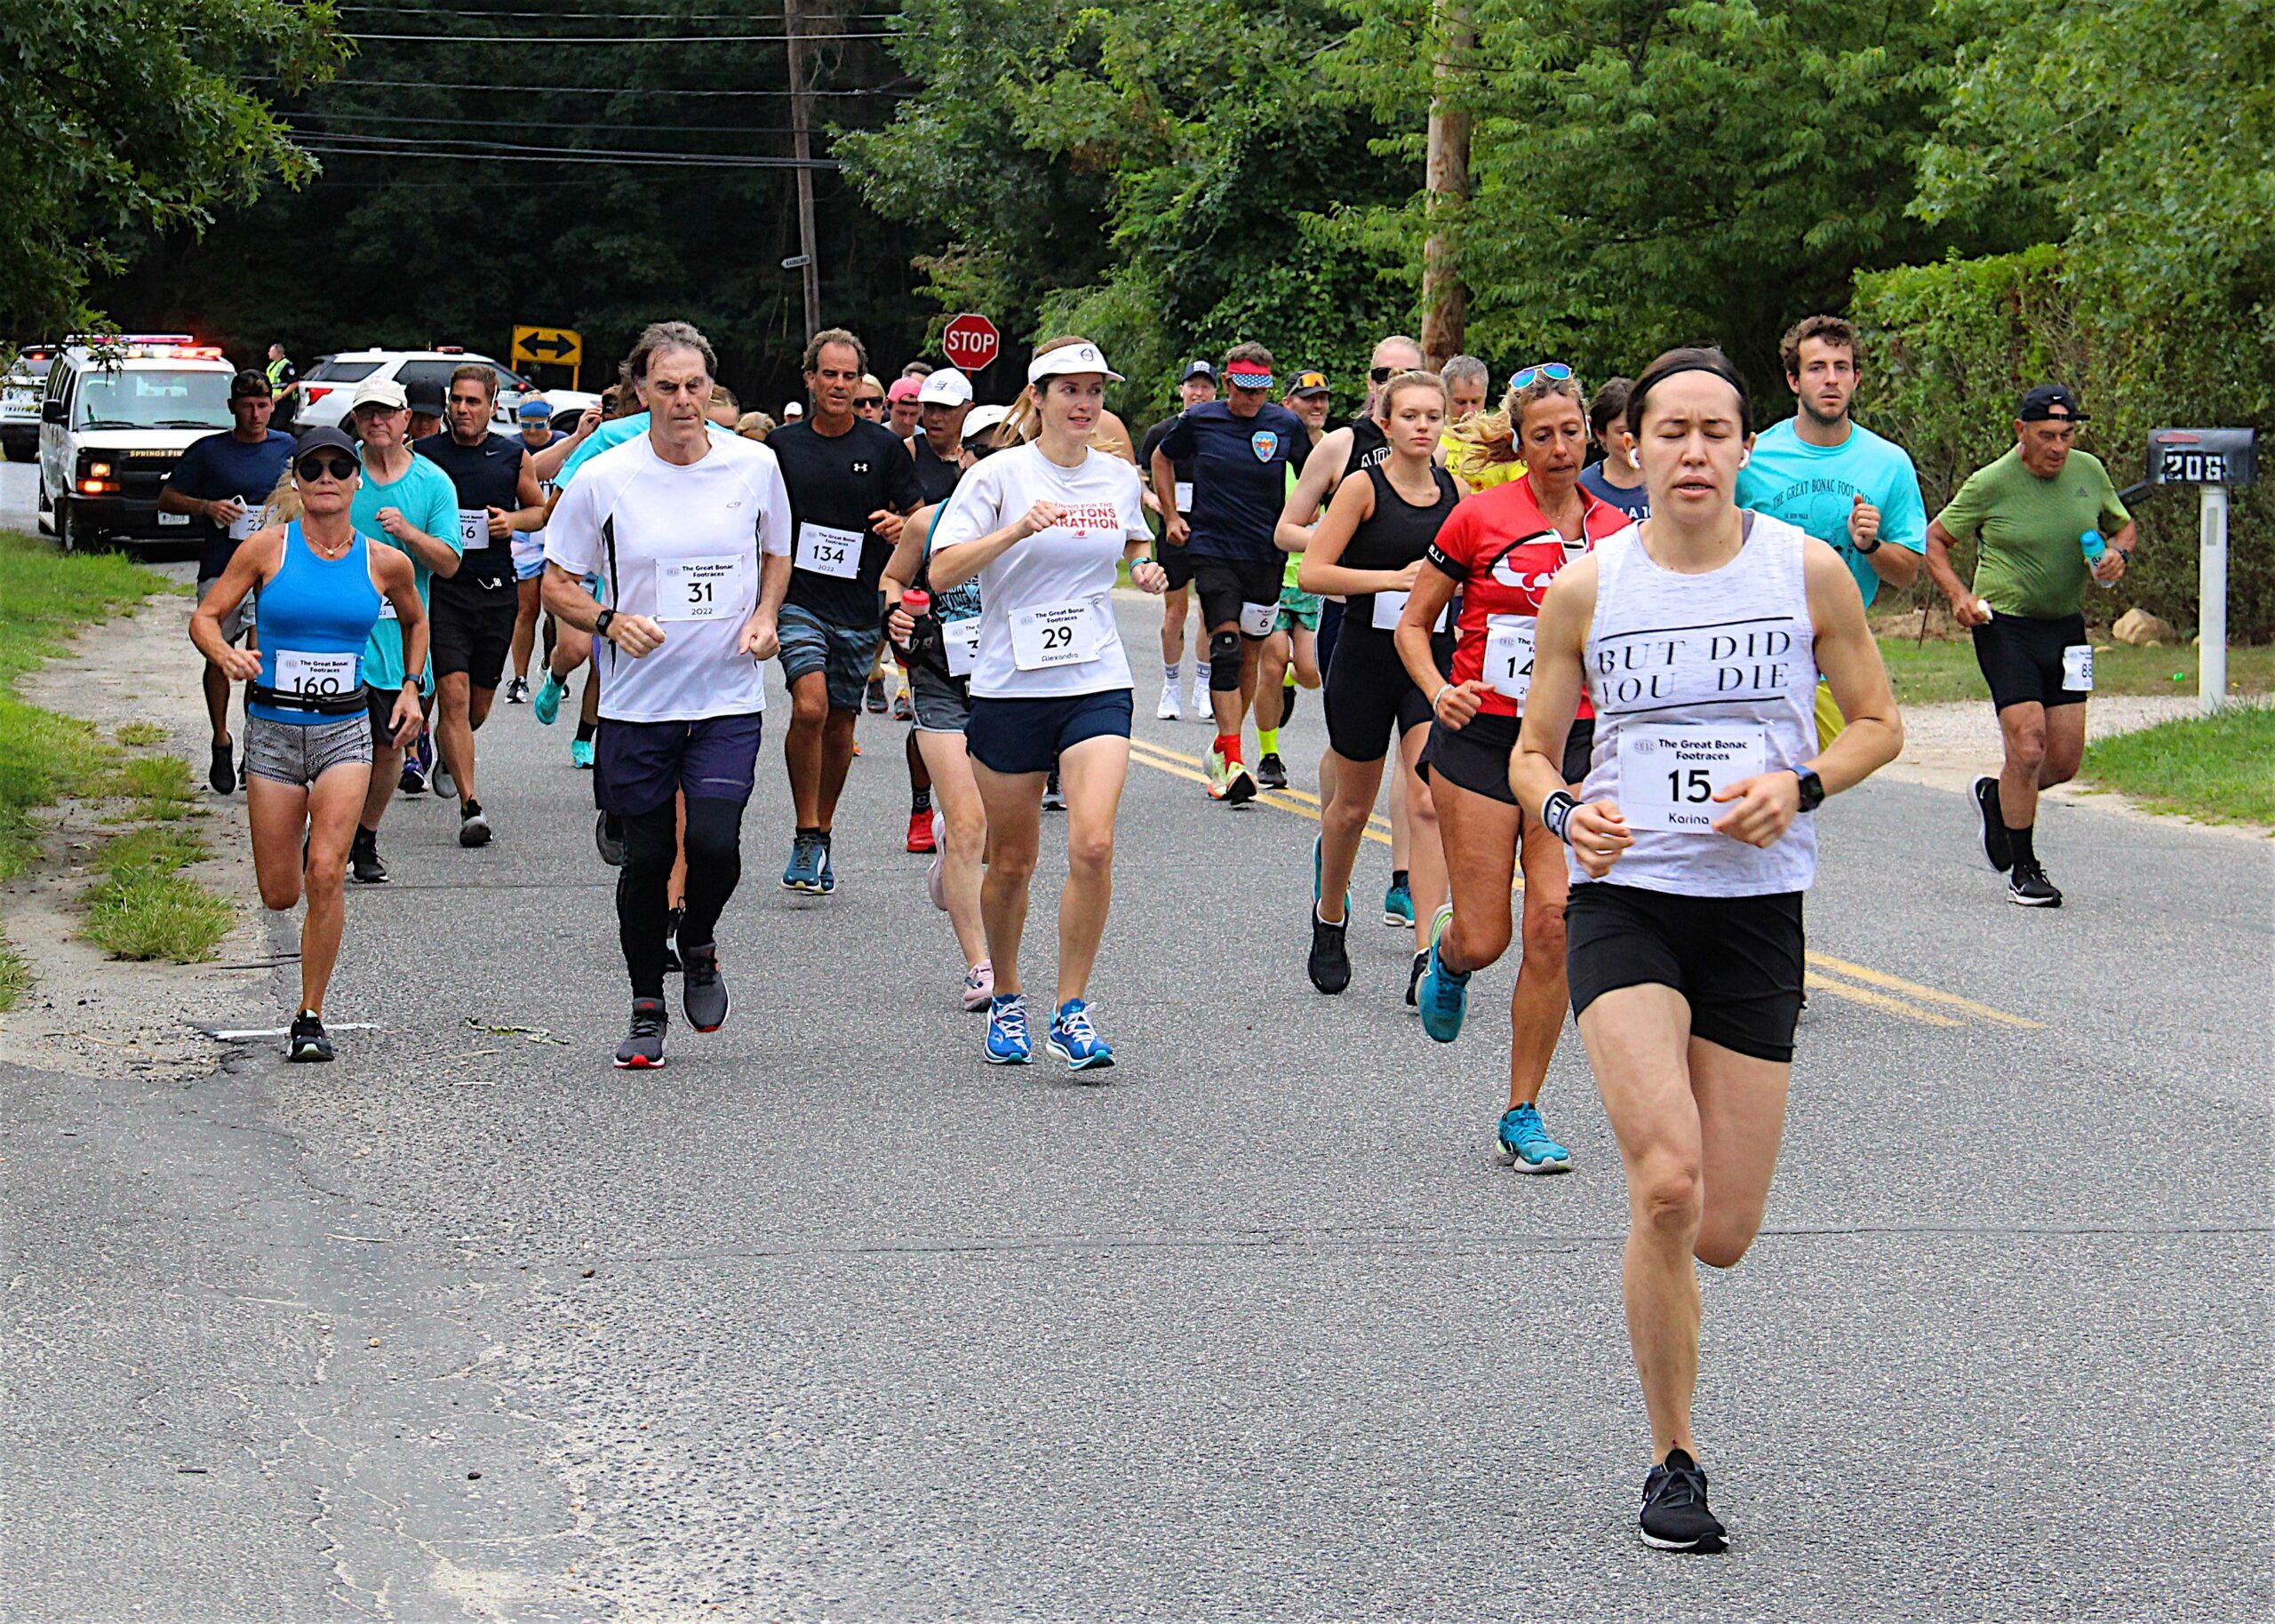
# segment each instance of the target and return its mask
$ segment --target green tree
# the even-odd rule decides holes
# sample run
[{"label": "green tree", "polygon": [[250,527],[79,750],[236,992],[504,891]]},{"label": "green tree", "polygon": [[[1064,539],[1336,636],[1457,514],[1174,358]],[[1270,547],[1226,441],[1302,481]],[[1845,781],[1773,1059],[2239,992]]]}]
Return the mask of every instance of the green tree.
[{"label": "green tree", "polygon": [[326,77],[343,56],[330,0],[0,0],[0,60],[7,62],[9,131],[0,153],[0,333],[43,337],[98,322],[85,299],[92,283],[122,268],[127,251],[151,231],[203,232],[222,211],[247,204],[275,181],[300,181],[311,167],[249,81],[258,73],[291,90]]}]

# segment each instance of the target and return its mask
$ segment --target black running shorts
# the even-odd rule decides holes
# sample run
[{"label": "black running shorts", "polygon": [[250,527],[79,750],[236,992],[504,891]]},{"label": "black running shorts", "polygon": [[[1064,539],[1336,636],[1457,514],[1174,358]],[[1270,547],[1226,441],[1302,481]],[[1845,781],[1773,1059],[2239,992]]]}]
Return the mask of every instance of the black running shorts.
[{"label": "black running shorts", "polygon": [[[1231,559],[1205,554],[1191,560],[1192,579],[1200,599],[1203,630],[1241,623],[1243,605],[1268,605],[1276,612],[1285,567],[1285,557],[1277,553],[1271,559]],[[1243,625],[1241,635],[1254,642],[1270,635],[1268,618],[1265,631],[1253,633]]]},{"label": "black running shorts", "polygon": [[[2054,619],[2040,619],[2000,614],[1973,630],[1975,650],[1996,709],[2002,710],[2015,704],[2035,703],[2048,708],[2084,703],[2090,696],[2090,686],[2073,689],[2065,686],[2065,653],[2089,646],[2081,614]],[[2089,674],[2090,655],[2085,661]]]},{"label": "black running shorts", "polygon": [[[1513,806],[1517,802],[1507,775],[1520,726],[1518,718],[1480,712],[1462,728],[1449,729],[1441,721],[1435,722],[1421,759],[1431,772],[1472,792]],[[1589,769],[1595,724],[1591,718],[1576,720],[1567,738],[1562,765],[1566,783],[1576,785],[1584,780]]]},{"label": "black running shorts", "polygon": [[[1393,741],[1431,720],[1429,697],[1415,686],[1396,650],[1392,633],[1367,626],[1345,625],[1337,641],[1323,688],[1329,746],[1339,755],[1353,761],[1377,761],[1384,759]],[[1433,640],[1433,653],[1441,676],[1450,667],[1451,639]]]},{"label": "black running shorts", "polygon": [[429,617],[432,665],[437,678],[463,672],[474,689],[492,690],[497,688],[507,657],[519,609],[517,592],[510,580],[492,588],[440,580],[434,584]]},{"label": "black running shorts", "polygon": [[1690,1006],[1692,1035],[1753,1058],[1789,1064],[1802,999],[1805,949],[1800,892],[1736,897],[1690,897],[1605,882],[1574,883],[1565,910],[1569,993],[1576,1017],[1605,993],[1637,984],[1672,987]]}]

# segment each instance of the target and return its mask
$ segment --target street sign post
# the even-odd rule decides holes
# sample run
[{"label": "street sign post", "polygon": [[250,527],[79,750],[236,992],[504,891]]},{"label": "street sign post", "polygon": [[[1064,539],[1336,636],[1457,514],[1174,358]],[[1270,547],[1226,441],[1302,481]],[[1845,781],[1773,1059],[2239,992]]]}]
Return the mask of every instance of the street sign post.
[{"label": "street sign post", "polygon": [[580,333],[573,330],[538,326],[515,326],[508,361],[515,366],[551,365],[569,367],[572,373],[571,390],[580,387],[582,341]]},{"label": "street sign post", "polygon": [[995,361],[1001,350],[1001,336],[994,323],[982,314],[970,313],[955,315],[947,324],[943,334],[943,351],[950,363],[969,376],[976,374]]},{"label": "street sign post", "polygon": [[2191,429],[2165,428],[2151,432],[2147,476],[2151,484],[2195,484],[2199,493],[2201,555],[2199,575],[2199,713],[2209,715],[2223,708],[2226,684],[2225,626],[2229,494],[2231,488],[2251,485],[2255,480],[2255,431],[2249,428]]}]

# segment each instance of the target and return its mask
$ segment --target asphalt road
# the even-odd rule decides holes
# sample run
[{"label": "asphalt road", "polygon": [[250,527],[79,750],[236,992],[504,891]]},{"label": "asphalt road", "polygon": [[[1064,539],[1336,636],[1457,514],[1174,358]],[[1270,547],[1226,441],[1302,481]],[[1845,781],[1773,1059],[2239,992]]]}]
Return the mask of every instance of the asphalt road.
[{"label": "asphalt road", "polygon": [[[2056,913],[2008,907],[1959,796],[1886,783],[1832,803],[1808,924],[1817,974],[1768,1233],[1739,1270],[1709,1278],[1699,1433],[1732,1552],[1686,1560],[1640,1549],[1632,1525],[1648,1445],[1621,1325],[1617,1160],[1577,1039],[1568,1033],[1544,1103],[1577,1169],[1557,1180],[1513,1176],[1489,1151],[1505,1073],[1507,964],[1479,975],[1463,1039],[1437,1047],[1402,1008],[1402,938],[1355,927],[1353,990],[1321,999],[1302,976],[1312,824],[1297,797],[1235,811],[1207,803],[1191,775],[1206,728],[1153,720],[1141,688],[1141,742],[1121,822],[1117,903],[1095,991],[1122,1062],[1099,1087],[981,1063],[979,1022],[956,1010],[954,946],[906,854],[899,727],[865,718],[826,904],[795,903],[775,886],[790,832],[776,734],[746,829],[746,881],[721,931],[737,1011],[716,1037],[675,1031],[668,1069],[634,1078],[607,1066],[628,1004],[585,779],[525,708],[502,709],[480,738],[495,844],[463,853],[444,805],[398,802],[383,835],[395,883],[356,893],[332,1008],[342,1062],[288,1069],[272,1039],[230,1045],[221,1071],[188,1087],[87,1083],[0,1066],[10,1282],[0,1425],[0,1615],[9,1619],[2238,1619],[2269,1610],[2271,925],[2269,854],[2241,841],[2052,808],[2040,845],[2071,904]],[[1047,985],[1058,860],[1046,845],[1029,975]],[[1292,730],[1302,779],[1321,738],[1315,705]],[[244,1024],[279,1026],[292,994],[282,981]],[[1124,604],[1125,635],[1150,649],[1151,607]],[[1388,854],[1369,845],[1359,877],[1379,888]]]}]

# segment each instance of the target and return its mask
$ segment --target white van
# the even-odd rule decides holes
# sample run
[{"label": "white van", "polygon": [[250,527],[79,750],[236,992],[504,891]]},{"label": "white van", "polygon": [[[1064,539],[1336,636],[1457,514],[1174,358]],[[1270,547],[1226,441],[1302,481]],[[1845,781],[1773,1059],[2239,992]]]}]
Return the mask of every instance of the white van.
[{"label": "white van", "polygon": [[112,539],[148,543],[191,540],[190,517],[157,512],[158,491],[188,446],[199,438],[233,427],[228,394],[235,370],[217,347],[198,345],[189,335],[172,334],[71,340],[58,350],[46,378],[38,436],[39,524],[67,551]]}]

